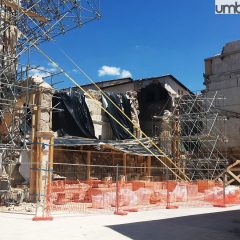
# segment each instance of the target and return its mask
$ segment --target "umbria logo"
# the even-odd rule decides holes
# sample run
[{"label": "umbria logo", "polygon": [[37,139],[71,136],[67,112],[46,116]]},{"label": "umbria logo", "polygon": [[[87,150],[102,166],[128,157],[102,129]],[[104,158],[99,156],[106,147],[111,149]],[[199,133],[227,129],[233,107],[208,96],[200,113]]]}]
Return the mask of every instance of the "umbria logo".
[{"label": "umbria logo", "polygon": [[240,0],[215,0],[215,14],[240,14]]}]

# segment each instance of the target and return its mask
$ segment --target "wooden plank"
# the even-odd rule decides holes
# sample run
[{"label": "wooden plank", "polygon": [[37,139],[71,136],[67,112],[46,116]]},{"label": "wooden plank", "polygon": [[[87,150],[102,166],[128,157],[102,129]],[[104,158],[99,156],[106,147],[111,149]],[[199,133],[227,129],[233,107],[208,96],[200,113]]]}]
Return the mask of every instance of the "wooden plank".
[{"label": "wooden plank", "polygon": [[59,148],[55,148],[54,151],[65,151],[74,152],[87,153],[89,152],[94,153],[107,155],[105,154],[117,155],[121,155],[121,156],[125,153],[119,152],[107,152],[99,151],[89,150],[85,150],[77,149],[79,150],[75,149],[77,150],[71,149]]},{"label": "wooden plank", "polygon": [[91,163],[91,152],[87,152],[87,166],[88,164],[87,169],[87,179],[88,181],[91,177],[91,165],[90,167]]},{"label": "wooden plank", "polygon": [[226,172],[231,175],[239,184],[240,182],[240,178],[233,173],[229,170],[229,171]]},{"label": "wooden plank", "polygon": [[147,159],[147,172],[148,176],[151,176],[151,156],[148,156]]},{"label": "wooden plank", "polygon": [[53,172],[54,157],[54,137],[52,136],[50,140],[50,144],[49,149],[50,153],[49,158],[49,171],[50,169],[49,173],[49,177],[48,182],[49,180],[49,186],[51,186],[52,174],[53,174],[52,170]]},{"label": "wooden plank", "polygon": [[[42,195],[44,195],[45,194],[43,182],[43,174],[42,167],[43,169],[42,163],[43,153],[42,146],[38,144],[37,146],[39,154],[39,156],[37,162],[37,179],[36,177],[37,185],[37,192],[35,192],[39,195],[39,199],[42,199]],[[39,137],[41,138],[37,138],[39,142],[43,142],[43,137]]]},{"label": "wooden plank", "polygon": [[125,177],[127,174],[127,167],[126,169],[127,161],[127,155],[125,152],[123,155],[123,173]]},{"label": "wooden plank", "polygon": [[235,166],[239,164],[240,164],[240,160],[238,160],[232,164],[226,168],[228,169],[226,170],[229,170]]},{"label": "wooden plank", "polygon": [[48,22],[48,19],[44,18],[46,17],[41,16],[34,12],[29,10],[27,10],[21,7],[21,6],[14,2],[7,0],[2,0],[6,7],[8,7],[14,10],[19,10],[25,14],[26,15],[33,18],[37,19],[37,20],[45,23]]},{"label": "wooden plank", "polygon": [[[228,186],[229,185],[235,181],[236,180],[232,178],[232,179],[227,182]],[[239,178],[240,178],[240,174],[236,176],[238,177]]]},{"label": "wooden plank", "polygon": [[234,181],[238,181],[236,182],[240,183],[240,174],[238,175],[237,175],[232,172],[236,172],[240,170],[239,166],[236,165],[240,165],[240,160],[236,160],[236,162],[235,162],[229,166],[227,167],[226,172],[226,173],[230,175],[231,179],[229,181],[228,179],[228,184],[230,184],[234,182]]}]

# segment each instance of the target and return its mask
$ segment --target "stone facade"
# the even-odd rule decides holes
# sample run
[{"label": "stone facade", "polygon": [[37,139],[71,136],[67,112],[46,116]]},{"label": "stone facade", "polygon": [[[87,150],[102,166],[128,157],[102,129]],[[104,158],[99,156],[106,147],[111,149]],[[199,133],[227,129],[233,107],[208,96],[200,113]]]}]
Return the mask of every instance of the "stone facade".
[{"label": "stone facade", "polygon": [[209,95],[213,95],[217,91],[219,96],[223,96],[224,100],[219,101],[218,108],[222,109],[228,120],[223,124],[217,124],[221,132],[225,131],[225,134],[228,140],[226,144],[227,149],[230,150],[238,149],[240,145],[240,41],[234,41],[226,44],[223,48],[221,54],[205,59],[205,77],[206,93]]}]

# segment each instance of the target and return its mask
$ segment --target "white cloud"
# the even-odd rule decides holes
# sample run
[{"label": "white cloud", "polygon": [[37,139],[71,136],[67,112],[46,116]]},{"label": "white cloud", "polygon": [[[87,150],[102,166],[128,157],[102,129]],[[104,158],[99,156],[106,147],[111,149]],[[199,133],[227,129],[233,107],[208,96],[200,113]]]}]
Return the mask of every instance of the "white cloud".
[{"label": "white cloud", "polygon": [[126,70],[121,70],[121,68],[120,67],[108,66],[105,65],[101,67],[98,71],[98,75],[99,77],[108,76],[114,76],[122,78],[132,77],[132,73],[131,75],[130,71]]},{"label": "white cloud", "polygon": [[46,67],[41,66],[30,70],[29,71],[29,76],[38,76],[43,78],[45,77],[49,77],[51,74],[56,73],[57,69],[52,66],[53,67],[49,68]]},{"label": "white cloud", "polygon": [[131,71],[126,70],[122,70],[121,74],[121,78],[131,78],[132,76],[133,75],[129,72]]},{"label": "white cloud", "polygon": [[101,67],[102,68],[98,70],[98,76],[100,77],[108,75],[113,76],[118,76],[122,75],[120,73],[120,68],[111,66],[107,66],[105,65]]}]

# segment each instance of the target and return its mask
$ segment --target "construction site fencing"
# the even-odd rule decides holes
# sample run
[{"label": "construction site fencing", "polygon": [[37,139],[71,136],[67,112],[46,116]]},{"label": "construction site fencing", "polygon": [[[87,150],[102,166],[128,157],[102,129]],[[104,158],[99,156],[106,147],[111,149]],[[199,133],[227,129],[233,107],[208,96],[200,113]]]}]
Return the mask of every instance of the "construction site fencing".
[{"label": "construction site fencing", "polygon": [[[48,171],[51,176],[50,180],[46,186],[44,196],[39,191],[39,197],[35,203],[31,205],[39,219],[43,218],[48,220],[52,216],[62,214],[115,214],[124,215],[133,212],[165,208],[165,209],[201,207],[226,207],[240,204],[240,187],[231,185],[226,186],[223,180],[225,178],[224,174],[219,180],[198,179],[190,181],[179,180],[174,178],[168,169],[161,167],[153,167],[149,168],[143,167],[134,167],[118,165],[114,166],[61,163],[55,163],[53,167],[53,171]],[[3,196],[9,197],[7,190],[5,195],[1,194],[1,204],[6,203]],[[41,168],[33,171],[43,171]],[[23,204],[23,208],[28,206]]]},{"label": "construction site fencing", "polygon": [[[142,176],[143,179],[134,179],[128,180],[127,176],[119,174],[121,166],[104,166],[104,168],[109,168],[109,172],[115,172],[115,180],[110,176],[104,177],[104,179],[99,179],[95,177],[91,177],[87,180],[71,179],[59,176],[59,178],[52,181],[48,188],[46,207],[47,211],[52,214],[57,213],[112,213],[124,215],[130,212],[135,212],[145,210],[151,210],[161,208],[165,208],[169,209],[182,207],[186,208],[195,207],[225,207],[240,204],[240,188],[236,186],[226,186],[222,180],[205,180],[181,181],[170,179],[166,179],[167,174],[163,176],[164,180],[160,181],[156,181],[150,176]],[[70,165],[69,169],[73,170],[76,166],[80,170],[80,165]],[[97,168],[103,168],[103,166],[91,166],[92,172]],[[159,168],[159,172],[166,172],[167,169]],[[74,173],[78,175],[81,172],[75,171]]]}]

